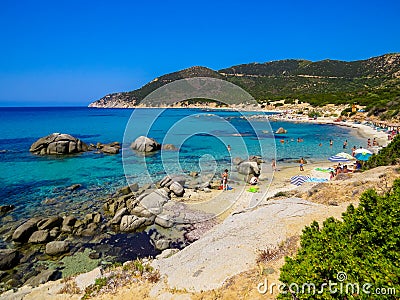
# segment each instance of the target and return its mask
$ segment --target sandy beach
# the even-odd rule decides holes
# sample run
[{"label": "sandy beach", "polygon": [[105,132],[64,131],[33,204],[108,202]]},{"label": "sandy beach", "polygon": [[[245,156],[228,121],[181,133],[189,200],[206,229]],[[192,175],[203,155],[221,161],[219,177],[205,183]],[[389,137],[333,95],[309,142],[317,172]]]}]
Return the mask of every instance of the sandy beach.
[{"label": "sandy beach", "polygon": [[[287,115],[285,116],[273,116],[272,119],[277,120],[289,122],[301,123],[320,124],[326,124],[345,127],[352,129],[352,134],[358,135],[360,137],[366,140],[370,137],[371,141],[375,138],[379,146],[384,147],[388,144],[388,138],[386,133],[381,131],[376,130],[370,126],[363,124],[355,123],[351,121],[345,122],[341,121],[336,123],[335,118],[330,117],[326,118],[324,117],[320,117],[316,119],[312,119],[303,117],[302,118],[291,115]],[[271,112],[279,113],[279,111],[273,111]]]}]

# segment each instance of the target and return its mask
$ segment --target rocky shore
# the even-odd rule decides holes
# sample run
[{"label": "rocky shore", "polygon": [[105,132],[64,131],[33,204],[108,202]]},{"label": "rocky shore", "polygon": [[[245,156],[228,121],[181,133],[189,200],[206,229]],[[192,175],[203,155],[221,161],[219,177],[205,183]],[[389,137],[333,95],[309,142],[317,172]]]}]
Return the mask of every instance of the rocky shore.
[{"label": "rocky shore", "polygon": [[[211,178],[205,182],[195,171],[188,174],[165,176],[160,182],[141,186],[134,184],[122,188],[110,195],[82,203],[75,203],[73,199],[74,195],[90,192],[77,183],[64,189],[64,193],[69,196],[61,201],[47,199],[44,210],[32,218],[17,221],[7,218],[7,214],[15,208],[10,205],[1,207],[3,225],[0,229],[0,233],[7,248],[0,250],[0,290],[3,291],[28,285],[34,287],[46,282],[60,279],[75,273],[85,272],[98,266],[106,266],[111,264],[120,263],[142,257],[154,257],[167,249],[167,254],[182,249],[197,240],[213,227],[220,222],[209,207],[205,209],[196,204],[219,194],[219,178]],[[89,145],[67,134],[54,133],[35,142],[30,149],[32,153],[40,155],[72,155],[84,151],[100,151],[111,154],[119,153],[120,143]],[[261,158],[251,156],[248,160],[236,159],[238,172],[246,181],[249,176],[260,175]],[[170,150],[172,145],[161,145],[152,139],[143,136],[136,139],[131,145],[132,150],[140,152],[153,152],[165,147]],[[230,182],[235,185],[234,175]]]},{"label": "rocky shore", "polygon": [[[169,199],[165,202],[168,193],[166,185],[170,186],[179,179],[166,178],[152,189],[132,187],[123,189],[104,202],[104,216],[92,215],[85,220],[75,220],[75,224],[83,223],[82,227],[72,226],[73,219],[66,217],[62,219],[54,217],[46,220],[30,220],[12,234],[16,238],[23,236],[24,229],[30,228],[31,234],[27,242],[33,236],[37,239],[44,235],[43,231],[49,230],[48,237],[56,224],[70,226],[74,229],[64,240],[52,241],[41,247],[41,255],[56,256],[84,253],[83,244],[75,243],[72,237],[74,232],[83,232],[94,224],[101,218],[105,230],[104,235],[108,235],[111,241],[113,229],[122,234],[121,229],[135,228],[139,224],[149,224],[147,232],[152,244],[160,246],[159,257],[150,263],[163,279],[154,284],[145,280],[141,283],[130,281],[123,287],[113,291],[119,295],[114,299],[122,299],[136,289],[141,289],[147,299],[164,299],[178,294],[187,298],[194,298],[208,290],[225,289],[224,284],[231,278],[241,279],[241,273],[253,270],[252,276],[258,275],[256,260],[259,251],[275,247],[300,234],[302,228],[313,220],[321,221],[330,215],[339,218],[349,203],[357,204],[358,196],[367,188],[384,188],[381,182],[386,182],[386,188],[390,188],[391,182],[400,175],[395,167],[381,167],[367,172],[349,175],[345,178],[326,183],[310,183],[297,188],[287,185],[287,178],[296,171],[292,168],[282,170],[283,175],[274,182],[268,198],[264,199],[258,207],[249,211],[239,204],[228,216],[213,223],[198,225],[197,230],[203,231],[188,243],[187,235],[194,229],[193,224],[168,224],[147,212],[146,217],[139,204],[144,200],[153,213],[158,212],[161,206],[172,213],[174,205],[179,204],[179,213],[185,212],[180,203]],[[2,295],[6,299],[19,299],[14,297],[23,294],[26,299],[44,289],[54,289],[51,297],[62,299],[65,295],[57,293],[66,285],[59,280],[42,285],[37,288],[27,287],[58,278],[56,273],[63,269],[42,268],[37,276],[33,276],[16,294],[10,291]],[[94,283],[94,279],[108,276],[106,264],[100,264],[101,268],[90,273],[87,286]],[[107,256],[106,248],[97,248],[96,252],[89,248],[92,259],[100,261]],[[14,249],[5,253],[10,264],[16,263],[18,257],[25,252],[21,248],[17,256]],[[240,200],[243,204],[252,197],[252,193],[246,193]],[[203,191],[197,191],[203,199],[210,197],[210,193]],[[84,287],[74,295],[80,297],[86,292]],[[174,229],[175,240],[170,236],[164,235]],[[316,165],[309,165],[305,171],[312,171]],[[277,278],[277,270],[275,266],[273,277]],[[29,258],[24,254],[21,259],[25,261]],[[171,198],[178,199],[171,191]],[[32,253],[28,260],[34,261]],[[73,280],[79,283],[79,276]],[[194,192],[186,189],[189,194]],[[178,239],[176,234],[180,230]],[[279,261],[283,262],[282,256]]]}]

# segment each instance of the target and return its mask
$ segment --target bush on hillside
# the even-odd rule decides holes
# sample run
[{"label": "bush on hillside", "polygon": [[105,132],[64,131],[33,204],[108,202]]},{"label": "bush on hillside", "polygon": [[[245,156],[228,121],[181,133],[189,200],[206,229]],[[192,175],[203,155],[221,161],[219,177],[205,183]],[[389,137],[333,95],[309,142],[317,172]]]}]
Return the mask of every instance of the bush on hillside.
[{"label": "bush on hillside", "polygon": [[[286,257],[286,262],[281,271],[280,280],[284,285],[283,292],[278,297],[282,299],[397,299],[400,295],[400,180],[395,180],[392,191],[382,196],[371,190],[367,191],[361,196],[359,207],[349,206],[343,216],[343,222],[330,217],[325,221],[321,229],[316,221],[310,226],[305,228],[301,237],[301,247],[294,258]],[[378,290],[380,295],[374,294]],[[312,292],[315,284],[315,293]],[[292,292],[288,291],[291,285]]]},{"label": "bush on hillside", "polygon": [[390,144],[389,143],[387,147],[381,149],[378,154],[376,154],[372,155],[369,159],[364,165],[364,169],[368,170],[379,166],[391,165],[395,165],[400,163],[400,135],[397,135]]}]

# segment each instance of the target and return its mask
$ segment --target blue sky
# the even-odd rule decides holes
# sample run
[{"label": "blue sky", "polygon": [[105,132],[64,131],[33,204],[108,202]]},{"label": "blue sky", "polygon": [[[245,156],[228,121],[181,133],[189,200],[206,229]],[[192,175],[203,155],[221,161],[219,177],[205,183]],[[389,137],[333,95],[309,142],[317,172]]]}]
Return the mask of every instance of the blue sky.
[{"label": "blue sky", "polygon": [[238,64],[252,62],[262,62],[290,58],[317,60],[325,59],[356,60],[393,52],[400,52],[400,24],[398,20],[400,1],[350,1],[217,1],[113,1],[89,0],[47,1],[1,0],[0,8],[0,106],[85,105],[111,92],[128,91],[137,88],[158,76],[195,65],[206,66],[216,70]]}]

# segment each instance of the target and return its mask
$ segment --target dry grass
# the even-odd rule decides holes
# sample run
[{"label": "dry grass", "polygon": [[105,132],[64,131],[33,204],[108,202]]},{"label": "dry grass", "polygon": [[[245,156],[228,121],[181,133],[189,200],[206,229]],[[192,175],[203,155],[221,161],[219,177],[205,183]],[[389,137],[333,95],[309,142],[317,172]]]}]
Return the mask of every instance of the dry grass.
[{"label": "dry grass", "polygon": [[79,288],[74,280],[70,278],[63,280],[64,286],[64,287],[59,290],[58,293],[59,294],[81,294],[82,292]]},{"label": "dry grass", "polygon": [[361,194],[368,189],[374,189],[379,193],[383,194],[391,190],[394,179],[399,178],[399,174],[394,167],[383,167],[361,173],[349,174],[341,174],[346,176],[346,180],[335,180],[330,182],[318,184],[308,191],[304,193],[299,193],[297,196],[309,201],[327,205],[336,205],[340,203],[358,200]]}]

